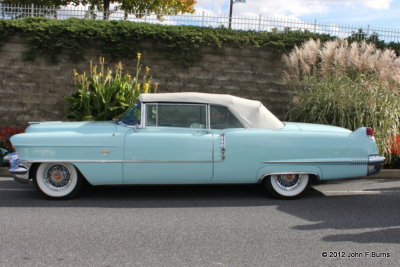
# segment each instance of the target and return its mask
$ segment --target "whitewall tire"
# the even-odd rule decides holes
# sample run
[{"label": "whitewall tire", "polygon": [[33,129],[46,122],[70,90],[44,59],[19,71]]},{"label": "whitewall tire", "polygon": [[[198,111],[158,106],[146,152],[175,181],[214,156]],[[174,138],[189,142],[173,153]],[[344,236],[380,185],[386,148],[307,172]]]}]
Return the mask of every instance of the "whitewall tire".
[{"label": "whitewall tire", "polygon": [[36,174],[33,180],[35,186],[45,197],[55,199],[67,199],[72,198],[77,195],[82,185],[82,179],[79,175],[76,169],[72,164],[68,163],[41,163],[37,169]]},{"label": "whitewall tire", "polygon": [[306,190],[309,184],[310,180],[310,174],[275,174],[269,176],[265,178],[265,184],[267,189],[270,194],[276,197],[284,199],[292,199],[300,197]]}]

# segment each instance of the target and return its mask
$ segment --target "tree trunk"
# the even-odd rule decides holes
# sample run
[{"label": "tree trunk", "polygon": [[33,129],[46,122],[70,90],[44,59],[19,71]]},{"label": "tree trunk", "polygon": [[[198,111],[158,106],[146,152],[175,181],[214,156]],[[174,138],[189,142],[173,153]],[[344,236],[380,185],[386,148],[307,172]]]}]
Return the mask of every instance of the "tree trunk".
[{"label": "tree trunk", "polygon": [[111,0],[103,0],[103,18],[104,20],[108,20],[110,15],[110,11],[109,11]]}]

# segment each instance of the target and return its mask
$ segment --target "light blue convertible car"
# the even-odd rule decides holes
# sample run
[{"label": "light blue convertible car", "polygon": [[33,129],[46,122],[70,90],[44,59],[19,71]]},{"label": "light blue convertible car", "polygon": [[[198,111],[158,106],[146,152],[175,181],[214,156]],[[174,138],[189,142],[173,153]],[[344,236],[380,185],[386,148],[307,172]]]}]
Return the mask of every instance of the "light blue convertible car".
[{"label": "light blue convertible car", "polygon": [[320,180],[357,177],[378,173],[385,158],[378,155],[372,129],[362,127],[353,132],[349,130],[332,126],[298,123],[281,122],[258,101],[249,100],[228,95],[195,93],[140,94],[139,101],[126,112],[119,121],[97,122],[51,122],[31,123],[24,133],[13,136],[11,140],[16,152],[5,157],[11,164],[10,170],[16,181],[27,183],[31,178],[37,190],[47,197],[56,199],[73,197],[79,192],[84,179],[92,185],[176,184],[261,183],[274,196],[288,199],[298,197],[304,193],[311,180],[315,179]]}]

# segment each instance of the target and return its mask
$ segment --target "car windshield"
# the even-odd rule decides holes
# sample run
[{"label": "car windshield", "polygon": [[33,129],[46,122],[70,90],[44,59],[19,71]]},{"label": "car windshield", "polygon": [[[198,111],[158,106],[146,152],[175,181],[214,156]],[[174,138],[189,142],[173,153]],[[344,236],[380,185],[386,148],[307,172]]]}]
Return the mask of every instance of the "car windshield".
[{"label": "car windshield", "polygon": [[141,114],[141,103],[142,102],[138,101],[136,103],[127,110],[121,118],[121,119],[117,121],[118,124],[133,125],[138,125],[140,124]]}]

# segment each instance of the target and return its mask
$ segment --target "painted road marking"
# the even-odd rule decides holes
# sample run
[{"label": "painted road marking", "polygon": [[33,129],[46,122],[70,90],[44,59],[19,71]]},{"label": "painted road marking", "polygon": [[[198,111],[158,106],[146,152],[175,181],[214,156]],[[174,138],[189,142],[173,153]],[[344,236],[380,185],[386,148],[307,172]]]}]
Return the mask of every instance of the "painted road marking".
[{"label": "painted road marking", "polygon": [[37,191],[34,189],[19,189],[7,188],[3,188],[5,189],[0,189],[0,191]]},{"label": "painted road marking", "polygon": [[400,190],[392,190],[374,191],[325,191],[321,190],[320,192],[327,196],[340,195],[376,195],[388,193],[400,193]]},{"label": "painted road marking", "polygon": [[12,181],[15,179],[11,178],[0,177],[0,181]]}]

